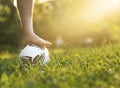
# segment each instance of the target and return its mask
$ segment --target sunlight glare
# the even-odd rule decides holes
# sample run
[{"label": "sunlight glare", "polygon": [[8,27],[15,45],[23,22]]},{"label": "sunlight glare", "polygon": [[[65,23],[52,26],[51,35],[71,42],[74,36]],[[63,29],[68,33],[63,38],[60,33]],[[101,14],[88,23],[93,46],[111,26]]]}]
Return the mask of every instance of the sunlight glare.
[{"label": "sunlight glare", "polygon": [[82,12],[82,16],[84,20],[91,22],[95,22],[100,20],[107,16],[116,10],[120,7],[120,0],[93,0],[92,2],[88,2],[90,3],[86,5],[85,6]]},{"label": "sunlight glare", "polygon": [[13,0],[13,3],[16,8],[17,6],[17,0]]}]

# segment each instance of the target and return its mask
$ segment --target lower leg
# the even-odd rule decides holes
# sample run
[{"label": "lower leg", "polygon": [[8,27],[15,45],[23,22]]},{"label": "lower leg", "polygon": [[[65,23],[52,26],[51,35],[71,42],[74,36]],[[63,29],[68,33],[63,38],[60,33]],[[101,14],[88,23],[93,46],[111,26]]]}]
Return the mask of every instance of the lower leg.
[{"label": "lower leg", "polygon": [[33,26],[32,17],[33,13],[34,1],[32,0],[17,0],[17,5],[21,20],[23,34],[22,41],[22,43],[24,46],[28,44],[35,44],[39,46],[47,46],[51,45],[51,43],[39,37],[34,33]]}]

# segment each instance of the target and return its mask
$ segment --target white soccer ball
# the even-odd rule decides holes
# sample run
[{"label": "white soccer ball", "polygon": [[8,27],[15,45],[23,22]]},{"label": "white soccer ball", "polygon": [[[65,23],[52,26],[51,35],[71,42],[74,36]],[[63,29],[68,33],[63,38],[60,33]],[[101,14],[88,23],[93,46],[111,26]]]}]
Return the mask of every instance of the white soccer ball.
[{"label": "white soccer ball", "polygon": [[19,55],[20,66],[21,65],[22,67],[25,63],[26,61],[28,63],[29,61],[29,64],[33,65],[37,65],[42,63],[42,65],[44,65],[48,63],[50,59],[49,57],[49,53],[48,49],[44,47],[45,48],[41,48],[35,45],[26,45],[28,46],[24,46],[26,47],[22,49]]}]

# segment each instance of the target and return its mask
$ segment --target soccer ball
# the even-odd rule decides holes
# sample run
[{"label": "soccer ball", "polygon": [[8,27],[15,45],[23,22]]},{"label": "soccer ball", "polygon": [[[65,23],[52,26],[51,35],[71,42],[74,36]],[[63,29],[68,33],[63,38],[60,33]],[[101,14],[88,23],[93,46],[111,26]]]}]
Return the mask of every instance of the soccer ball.
[{"label": "soccer ball", "polygon": [[48,63],[50,59],[49,57],[49,53],[47,48],[43,47],[45,48],[41,48],[35,45],[26,45],[28,46],[24,46],[26,47],[22,49],[19,55],[20,66],[23,67],[26,65],[27,66],[31,66],[44,65]]}]

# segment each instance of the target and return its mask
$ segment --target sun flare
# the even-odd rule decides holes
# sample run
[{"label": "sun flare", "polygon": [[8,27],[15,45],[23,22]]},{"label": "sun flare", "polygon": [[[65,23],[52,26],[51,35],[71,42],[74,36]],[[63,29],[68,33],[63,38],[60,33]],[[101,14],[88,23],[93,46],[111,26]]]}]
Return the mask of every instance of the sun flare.
[{"label": "sun flare", "polygon": [[86,5],[83,7],[82,15],[84,16],[82,16],[84,20],[90,21],[91,22],[95,22],[107,16],[118,9],[120,9],[119,6],[120,8],[120,0],[93,0],[92,2],[88,2],[90,3]]}]

